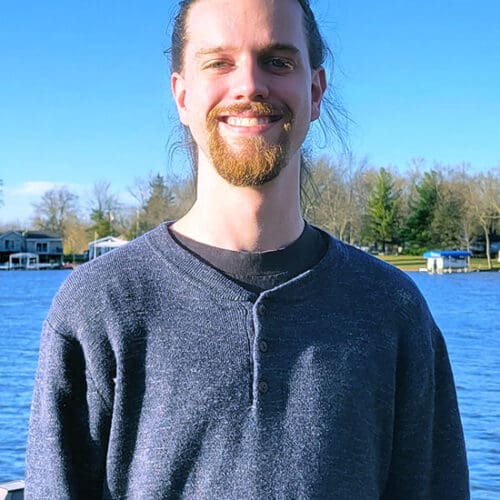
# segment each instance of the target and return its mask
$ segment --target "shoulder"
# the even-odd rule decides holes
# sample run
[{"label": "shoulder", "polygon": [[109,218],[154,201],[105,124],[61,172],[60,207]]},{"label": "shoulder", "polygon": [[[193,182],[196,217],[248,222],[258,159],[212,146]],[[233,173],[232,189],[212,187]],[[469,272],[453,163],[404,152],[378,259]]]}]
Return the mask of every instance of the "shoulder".
[{"label": "shoulder", "polygon": [[154,284],[160,282],[164,284],[178,279],[171,271],[172,267],[167,260],[168,250],[164,250],[162,255],[155,251],[155,239],[160,240],[165,237],[161,228],[157,228],[127,244],[76,268],[60,288],[53,301],[48,317],[48,322],[57,330],[80,330],[91,323],[95,325],[102,321],[109,321],[127,312],[132,316],[135,311],[149,302],[148,298],[154,291]]},{"label": "shoulder", "polygon": [[366,252],[345,243],[341,242],[330,236],[329,241],[328,262],[329,272],[324,274],[328,276],[329,281],[327,285],[335,295],[335,300],[340,300],[344,307],[370,318],[378,317],[387,325],[397,325],[404,330],[424,328],[428,331],[436,328],[435,324],[425,299],[415,283],[408,274]]},{"label": "shoulder", "polygon": [[416,296],[422,297],[417,287],[409,275],[390,264],[360,249],[336,239],[328,234],[329,246],[328,253],[337,277],[350,282],[352,285],[368,292],[375,292],[380,295],[394,296],[395,292],[397,297],[403,300],[409,294],[413,300]]}]

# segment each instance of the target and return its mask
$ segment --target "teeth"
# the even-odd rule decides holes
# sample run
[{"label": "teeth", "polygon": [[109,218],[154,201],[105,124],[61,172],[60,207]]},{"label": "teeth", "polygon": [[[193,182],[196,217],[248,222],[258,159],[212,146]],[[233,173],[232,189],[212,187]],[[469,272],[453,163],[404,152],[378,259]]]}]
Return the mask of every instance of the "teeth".
[{"label": "teeth", "polygon": [[227,122],[230,126],[246,127],[250,127],[254,126],[263,125],[270,123],[271,121],[270,117],[228,117]]}]

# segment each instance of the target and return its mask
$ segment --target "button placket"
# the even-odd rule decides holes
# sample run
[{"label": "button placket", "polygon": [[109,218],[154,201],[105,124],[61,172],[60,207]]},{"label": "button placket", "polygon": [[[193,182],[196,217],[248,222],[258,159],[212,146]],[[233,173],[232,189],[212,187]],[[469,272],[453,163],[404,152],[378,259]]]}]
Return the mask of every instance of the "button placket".
[{"label": "button placket", "polygon": [[257,392],[256,396],[263,396],[269,393],[270,389],[270,385],[266,378],[268,359],[266,355],[269,351],[269,343],[264,337],[263,332],[265,336],[265,323],[264,318],[267,318],[268,309],[269,308],[262,303],[256,305],[254,316],[255,326],[255,331],[254,354],[255,358],[260,360],[256,365],[257,372],[255,374],[255,380],[256,386],[254,386]]}]

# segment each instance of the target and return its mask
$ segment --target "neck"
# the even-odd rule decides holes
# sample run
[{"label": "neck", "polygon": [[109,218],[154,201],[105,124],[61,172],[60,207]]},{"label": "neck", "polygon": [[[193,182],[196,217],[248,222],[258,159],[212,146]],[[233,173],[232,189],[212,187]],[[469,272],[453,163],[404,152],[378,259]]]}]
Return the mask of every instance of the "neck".
[{"label": "neck", "polygon": [[283,248],[297,239],[301,234],[304,224],[300,208],[300,154],[298,153],[275,179],[262,186],[256,187],[235,187],[220,177],[208,161],[201,156],[198,173],[197,200],[188,213],[170,228],[175,231],[196,241],[220,248],[238,251],[268,251]]}]

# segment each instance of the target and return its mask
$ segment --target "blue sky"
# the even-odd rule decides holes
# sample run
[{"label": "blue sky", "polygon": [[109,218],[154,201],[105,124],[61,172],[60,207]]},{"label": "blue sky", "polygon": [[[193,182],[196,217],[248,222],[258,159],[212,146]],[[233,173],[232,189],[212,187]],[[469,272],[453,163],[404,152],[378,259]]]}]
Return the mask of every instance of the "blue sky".
[{"label": "blue sky", "polygon": [[[28,221],[32,211],[31,203],[38,200],[45,190],[56,185],[65,185],[80,195],[83,203],[95,180],[108,180],[125,201],[130,201],[126,188],[152,171],[164,173],[180,171],[169,161],[167,139],[176,133],[175,113],[170,96],[168,62],[162,51],[168,46],[167,30],[176,2],[170,0],[118,1],[26,0],[22,2],[2,2],[0,21],[0,176],[4,181],[4,206],[0,208],[0,223]],[[311,0],[336,59],[334,84],[352,120],[349,136],[352,151],[358,158],[367,157],[373,165],[406,168],[412,158],[423,157],[429,165],[468,162],[476,172],[500,165],[500,3],[496,0],[376,0]]]}]

